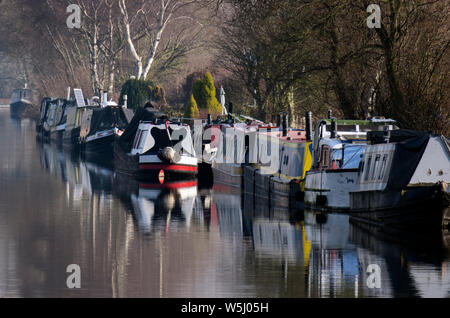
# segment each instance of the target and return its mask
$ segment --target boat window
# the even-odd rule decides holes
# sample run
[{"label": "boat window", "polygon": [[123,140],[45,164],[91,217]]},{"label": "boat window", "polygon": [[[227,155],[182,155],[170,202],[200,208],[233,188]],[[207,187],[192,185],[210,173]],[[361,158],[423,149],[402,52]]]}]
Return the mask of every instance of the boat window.
[{"label": "boat window", "polygon": [[382,163],[380,171],[378,180],[383,180],[384,178],[386,168],[387,164],[388,154],[385,154],[383,157]]},{"label": "boat window", "polygon": [[364,172],[365,165],[365,161],[362,160],[360,163],[359,175],[363,174]]},{"label": "boat window", "polygon": [[381,160],[381,155],[379,154],[377,155],[376,155],[373,169],[372,170],[372,175],[371,180],[376,180],[376,174],[378,170],[379,164]]},{"label": "boat window", "polygon": [[137,135],[136,133],[135,141],[133,147],[133,149],[140,149],[139,147],[140,145],[143,133],[143,132],[144,131],[139,129]]},{"label": "boat window", "polygon": [[365,174],[365,176],[364,180],[366,181],[370,180],[369,179],[370,170],[372,161],[372,156],[369,156],[368,158]]}]

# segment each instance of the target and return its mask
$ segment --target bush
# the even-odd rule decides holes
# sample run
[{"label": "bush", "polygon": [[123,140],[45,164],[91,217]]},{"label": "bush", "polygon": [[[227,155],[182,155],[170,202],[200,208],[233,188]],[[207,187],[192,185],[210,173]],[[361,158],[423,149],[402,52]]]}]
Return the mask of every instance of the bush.
[{"label": "bush", "polygon": [[199,112],[198,106],[193,94],[191,94],[190,98],[186,104],[185,107],[184,118],[194,119],[195,118],[199,118],[200,115]]},{"label": "bush", "polygon": [[216,90],[212,76],[210,72],[206,72],[203,79],[198,79],[194,82],[192,92],[194,98],[197,102],[200,109],[207,109],[208,113],[214,117],[222,114],[222,108],[219,102],[216,97]]},{"label": "bush", "polygon": [[192,93],[200,109],[205,109],[206,107],[206,95],[204,82],[202,79],[198,78],[193,84]]},{"label": "bush", "polygon": [[126,95],[128,96],[128,108],[135,110],[139,107],[143,107],[149,100],[153,101],[162,106],[166,104],[165,100],[164,91],[159,85],[155,85],[152,81],[144,80],[131,79],[126,81],[122,88],[119,100],[119,106],[124,104],[123,96]]}]

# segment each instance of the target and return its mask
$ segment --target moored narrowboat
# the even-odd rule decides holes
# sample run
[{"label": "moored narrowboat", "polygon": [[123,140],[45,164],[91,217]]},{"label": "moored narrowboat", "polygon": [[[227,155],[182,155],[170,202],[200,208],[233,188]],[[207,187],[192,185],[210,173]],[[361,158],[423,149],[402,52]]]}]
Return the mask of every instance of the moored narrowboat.
[{"label": "moored narrowboat", "polygon": [[90,159],[113,162],[114,142],[116,137],[121,135],[130,122],[130,110],[119,106],[115,103],[107,100],[107,95],[105,94],[104,103],[103,101],[102,107],[88,110],[83,113],[82,121],[80,131],[80,148],[82,153],[86,158]]},{"label": "moored narrowboat", "polygon": [[19,88],[14,90],[11,97],[10,104],[10,117],[15,118],[21,119],[28,116],[31,116],[32,110],[33,107],[38,105],[37,97],[37,93],[25,85],[24,88]]},{"label": "moored narrowboat", "polygon": [[114,148],[116,169],[124,173],[131,174],[142,180],[149,180],[153,181],[158,180],[162,183],[170,181],[189,178],[197,176],[198,168],[198,161],[195,151],[189,126],[178,122],[172,122],[168,120],[167,116],[153,109],[144,108],[140,108],[136,113],[134,118],[121,137],[117,139]]},{"label": "moored narrowboat", "polygon": [[62,142],[63,134],[66,128],[67,114],[70,108],[76,108],[76,104],[75,101],[60,98],[58,99],[44,99],[41,104],[41,117],[42,125],[37,128],[41,134],[44,140],[56,142]]},{"label": "moored narrowboat", "polygon": [[348,211],[350,207],[349,193],[356,189],[356,184],[358,176],[358,169],[362,157],[363,151],[367,145],[367,132],[374,130],[390,130],[394,129],[394,120],[374,119],[365,121],[343,120],[330,119],[326,120],[320,120],[316,125],[314,136],[313,152],[314,160],[312,169],[306,174],[305,187],[305,206],[308,208],[329,211]]},{"label": "moored narrowboat", "polygon": [[450,190],[448,185],[450,181],[450,144],[449,139],[443,136],[434,136],[428,133],[406,130],[391,131],[386,137],[380,132],[373,132],[369,134],[370,145],[366,147],[358,172],[357,186],[350,194],[350,206],[353,220],[378,224],[394,224],[403,223],[403,225],[412,224],[441,224],[444,220],[443,211],[450,206]]}]

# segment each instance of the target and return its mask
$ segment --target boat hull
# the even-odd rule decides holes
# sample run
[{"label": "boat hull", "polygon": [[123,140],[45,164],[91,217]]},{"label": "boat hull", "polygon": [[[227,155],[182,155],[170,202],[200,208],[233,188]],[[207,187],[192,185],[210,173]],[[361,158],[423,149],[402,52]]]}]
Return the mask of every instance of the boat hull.
[{"label": "boat hull", "polygon": [[375,191],[355,192],[350,194],[351,202],[351,216],[355,221],[368,223],[376,225],[391,225],[411,228],[415,226],[430,226],[435,228],[439,225],[448,224],[450,219],[449,209],[450,195],[442,184],[439,183],[433,186],[409,188],[407,190],[399,192],[389,191],[385,192],[379,191]]},{"label": "boat hull", "polygon": [[[197,166],[185,165],[180,164],[162,163],[146,163],[142,164],[139,164],[139,168],[136,175],[139,180],[158,180],[162,183],[169,181],[181,180],[194,178],[197,176],[198,170]],[[163,174],[160,173],[163,172]]]},{"label": "boat hull", "polygon": [[329,170],[308,172],[306,176],[305,187],[305,197],[304,195],[305,208],[309,208],[326,211],[348,211],[350,207],[349,193],[355,190],[358,177],[358,169],[341,169],[339,170]]},{"label": "boat hull", "polygon": [[[123,150],[118,142],[114,142],[114,163],[116,170],[124,174],[131,175],[141,181],[164,183],[168,181],[175,181],[195,178],[198,173],[198,165],[177,164],[163,163],[159,158],[157,162],[155,156],[137,155],[132,155],[128,154]],[[149,157],[155,159],[155,162],[148,162],[148,160],[142,160]],[[163,179],[160,179],[160,172],[163,171]]]},{"label": "boat hull", "polygon": [[32,105],[31,104],[24,102],[20,101],[18,102],[17,102],[10,104],[10,116],[13,118],[21,119],[25,117],[25,114],[30,107],[31,109]]},{"label": "boat hull", "polygon": [[113,164],[114,150],[114,145],[115,135],[110,135],[108,136],[87,141],[81,143],[80,147],[83,157],[88,160],[108,164],[108,165]]},{"label": "boat hull", "polygon": [[264,173],[259,169],[253,166],[244,166],[244,186],[245,192],[254,195],[257,200],[267,200],[269,206],[276,206],[282,208],[293,208],[304,209],[303,202],[302,182],[295,179],[291,180],[283,179],[275,175],[267,174]]},{"label": "boat hull", "polygon": [[234,187],[238,188],[242,188],[243,184],[243,165],[233,164],[219,163],[213,162],[212,167],[213,174],[215,183],[219,183],[228,185]]}]

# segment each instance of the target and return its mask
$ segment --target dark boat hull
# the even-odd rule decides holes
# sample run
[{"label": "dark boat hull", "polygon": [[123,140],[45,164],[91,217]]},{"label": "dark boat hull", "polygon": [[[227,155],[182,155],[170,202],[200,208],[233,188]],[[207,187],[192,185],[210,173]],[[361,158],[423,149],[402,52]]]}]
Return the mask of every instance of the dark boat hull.
[{"label": "dark boat hull", "polygon": [[114,145],[115,135],[110,135],[105,137],[83,142],[80,143],[80,150],[83,158],[86,160],[98,163],[105,165],[109,167],[113,167],[114,163]]},{"label": "dark boat hull", "polygon": [[417,227],[440,228],[446,221],[446,215],[448,215],[449,203],[449,193],[439,184],[431,187],[411,188],[404,192],[388,192],[374,191],[351,193],[351,205],[352,209],[350,214],[352,222],[361,222],[375,225],[386,226],[393,226],[399,228],[404,228],[413,229]]},{"label": "dark boat hull", "polygon": [[26,112],[32,105],[27,103],[21,102],[15,102],[17,103],[12,103],[10,106],[10,116],[13,118],[21,119],[25,117],[24,116]]},{"label": "dark boat hull", "polygon": [[62,140],[63,146],[77,151],[80,150],[80,127],[76,127],[70,131],[66,131],[63,133]]}]

